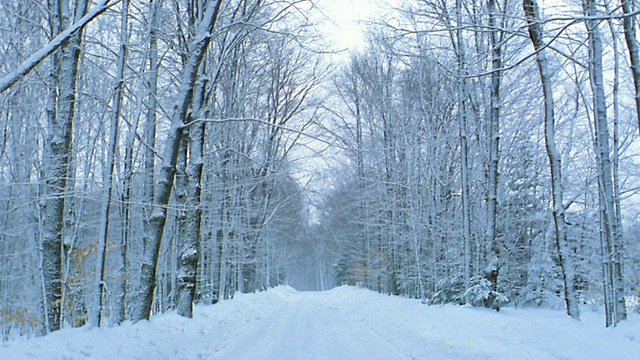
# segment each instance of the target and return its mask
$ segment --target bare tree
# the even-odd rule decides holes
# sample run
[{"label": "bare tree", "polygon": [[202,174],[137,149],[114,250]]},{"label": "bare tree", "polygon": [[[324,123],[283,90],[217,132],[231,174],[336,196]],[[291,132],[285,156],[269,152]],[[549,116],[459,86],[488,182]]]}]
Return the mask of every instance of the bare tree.
[{"label": "bare tree", "polygon": [[[75,114],[76,98],[76,87],[82,32],[78,31],[59,47],[59,52],[52,57],[51,72],[51,100],[54,104],[49,115],[49,134],[45,156],[47,167],[44,173],[47,191],[43,206],[43,233],[42,237],[43,261],[42,265],[45,293],[44,305],[47,315],[46,324],[49,332],[61,329],[62,277],[62,247],[65,200],[65,194],[72,152],[72,132]],[[79,19],[87,12],[87,1],[78,1],[73,9],[67,1],[50,1],[49,8],[51,16],[50,23],[52,34],[58,34],[70,27],[74,18]]]},{"label": "bare tree", "polygon": [[561,156],[557,148],[555,137],[555,123],[552,73],[551,72],[546,50],[546,44],[544,38],[544,33],[536,0],[523,0],[523,7],[528,25],[529,35],[534,48],[544,94],[544,108],[545,140],[551,175],[553,214],[555,229],[555,242],[564,284],[564,298],[568,315],[575,319],[580,318],[577,296],[574,283],[573,274],[574,267],[570,256],[566,250],[567,237],[566,232],[565,207],[563,203],[563,189]]},{"label": "bare tree", "polygon": [[207,84],[203,64],[198,75],[199,81],[195,83],[194,96],[191,112],[187,120],[188,124],[195,121],[186,131],[186,135],[183,139],[180,157],[184,180],[182,186],[177,186],[176,192],[180,191],[183,198],[183,210],[185,218],[182,224],[184,226],[178,258],[178,278],[177,311],[180,316],[193,317],[193,304],[195,299],[197,275],[201,234],[202,212],[201,200],[202,176],[204,163],[205,123],[198,120],[206,117],[204,103]]},{"label": "bare tree", "polygon": [[460,162],[461,170],[462,204],[464,251],[465,273],[465,288],[469,288],[471,280],[471,263],[472,259],[471,246],[471,217],[469,173],[468,127],[467,120],[468,117],[466,104],[467,93],[467,81],[465,37],[463,35],[463,15],[462,0],[456,0],[456,20],[455,37],[451,34],[451,40],[454,44],[456,51],[458,70],[457,68],[458,86],[457,98],[458,104],[458,119],[461,161]]},{"label": "bare tree", "polygon": [[596,0],[587,0],[584,5],[588,19],[586,23],[588,32],[589,48],[589,67],[590,79],[593,95],[594,120],[598,183],[600,198],[600,212],[604,244],[603,249],[604,264],[606,276],[604,280],[606,303],[606,326],[615,326],[618,322],[626,319],[626,309],[620,250],[620,231],[615,202],[612,165],[610,151],[610,135],[607,117],[607,105],[604,91],[603,60],[603,48],[598,22],[592,18],[597,16]]},{"label": "bare tree", "polygon": [[[501,93],[502,71],[502,56],[503,28],[504,22],[500,20],[500,14],[495,0],[489,0],[487,4],[489,18],[488,23],[490,31],[491,65],[491,77],[488,132],[489,142],[488,181],[488,201],[486,239],[491,251],[485,270],[485,275],[494,292],[498,290],[497,284],[500,268],[500,251],[501,247],[498,241],[496,232],[497,228],[498,204],[498,173],[500,158],[499,152]],[[492,299],[488,299],[488,305],[499,310],[500,305]]]},{"label": "bare tree", "polygon": [[177,100],[172,110],[170,128],[167,136],[162,166],[158,174],[156,191],[154,195],[153,211],[145,230],[144,241],[144,252],[141,273],[139,296],[139,307],[133,317],[134,321],[148,319],[151,314],[153,299],[155,288],[160,246],[167,215],[167,205],[169,201],[173,185],[175,168],[181,140],[188,113],[193,101],[193,93],[199,69],[210,42],[223,0],[211,1],[206,2],[202,18],[197,23],[197,28],[193,41],[190,45],[185,65],[181,73]]},{"label": "bare tree", "polygon": [[109,135],[109,147],[107,155],[107,161],[103,180],[104,186],[104,194],[101,212],[102,222],[100,230],[100,242],[97,267],[98,271],[95,307],[92,321],[93,325],[102,326],[104,321],[106,288],[108,243],[111,205],[112,205],[115,163],[117,149],[117,145],[119,140],[119,122],[121,115],[126,59],[127,55],[128,29],[128,20],[129,0],[122,0],[122,6],[120,32],[120,39],[117,70],[116,77],[116,85],[113,97],[111,120]]}]

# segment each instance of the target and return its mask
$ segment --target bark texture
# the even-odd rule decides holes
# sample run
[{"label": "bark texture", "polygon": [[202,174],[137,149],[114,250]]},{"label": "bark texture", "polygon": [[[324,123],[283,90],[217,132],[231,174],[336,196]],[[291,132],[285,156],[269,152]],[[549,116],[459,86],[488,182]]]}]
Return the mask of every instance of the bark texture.
[{"label": "bark texture", "polygon": [[[49,118],[49,132],[44,156],[46,166],[44,170],[45,198],[42,202],[42,268],[45,294],[44,303],[47,331],[60,330],[62,317],[61,309],[63,301],[62,258],[65,201],[67,185],[67,180],[70,176],[69,168],[72,157],[72,139],[76,102],[76,90],[82,31],[78,31],[69,36],[68,40],[60,45],[59,50],[52,59],[51,84],[53,106]],[[73,16],[80,19],[87,11],[87,1],[77,1],[74,15],[68,1],[60,0],[49,4],[51,31],[55,33],[69,29]]]}]

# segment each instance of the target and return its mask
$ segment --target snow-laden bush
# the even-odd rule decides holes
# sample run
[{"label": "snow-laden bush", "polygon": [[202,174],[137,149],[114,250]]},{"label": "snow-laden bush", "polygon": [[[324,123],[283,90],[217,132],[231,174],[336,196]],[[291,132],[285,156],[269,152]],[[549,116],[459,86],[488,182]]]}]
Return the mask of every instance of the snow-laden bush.
[{"label": "snow-laden bush", "polygon": [[466,301],[464,294],[465,293],[464,280],[462,276],[456,275],[452,275],[438,281],[436,285],[436,291],[429,301],[428,304],[440,304],[453,303],[461,305],[464,305]]},{"label": "snow-laden bush", "polygon": [[513,300],[516,307],[541,307],[558,310],[560,309],[564,309],[565,305],[564,300],[560,294],[561,288],[554,290],[543,288],[530,283],[520,290],[519,296]]},{"label": "snow-laden bush", "polygon": [[480,306],[499,310],[501,306],[509,302],[506,296],[499,292],[492,290],[492,283],[488,280],[484,278],[475,278],[471,279],[472,287],[465,289],[463,276],[453,275],[440,280],[436,285],[436,292],[429,301],[429,304],[439,304],[452,303],[460,305],[469,304],[475,306]]},{"label": "snow-laden bush", "polygon": [[509,302],[508,298],[499,292],[492,290],[492,283],[486,279],[482,278],[478,282],[465,291],[464,297],[469,304],[479,307],[481,306],[497,310],[499,311],[500,307]]}]

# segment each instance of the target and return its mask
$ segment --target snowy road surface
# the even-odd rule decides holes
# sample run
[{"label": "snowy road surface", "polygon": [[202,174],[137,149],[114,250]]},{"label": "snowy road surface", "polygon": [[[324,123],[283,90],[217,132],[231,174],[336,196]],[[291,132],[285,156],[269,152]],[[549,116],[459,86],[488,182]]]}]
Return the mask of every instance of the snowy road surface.
[{"label": "snowy road surface", "polygon": [[365,359],[390,359],[390,355],[395,359],[411,359],[385,337],[373,330],[340,307],[329,293],[300,292],[292,294],[281,302],[277,308],[231,341],[227,347],[220,353],[221,358],[236,359]]},{"label": "snowy road surface", "polygon": [[[227,345],[217,354],[222,359],[602,359],[640,359],[640,337],[629,335],[622,349],[614,349],[616,342],[608,342],[602,335],[583,333],[583,324],[571,320],[558,311],[543,310],[521,311],[506,309],[500,313],[485,309],[453,306],[426,306],[415,300],[377,294],[363,289],[344,287],[325,292],[297,292],[283,287],[275,291],[282,297],[266,316],[257,319],[228,341]],[[598,332],[604,330],[598,325],[587,328]],[[600,314],[591,314],[597,322]],[[634,333],[640,335],[640,329]]]},{"label": "snowy road surface", "polygon": [[147,321],[115,327],[66,329],[41,338],[20,338],[0,343],[0,359],[61,359],[138,359],[142,360],[251,359],[297,360],[318,359],[336,360],[375,359],[585,359],[639,360],[640,351],[640,314],[631,314],[630,319],[610,330],[603,327],[603,315],[599,309],[584,308],[581,322],[572,320],[559,310],[537,309],[519,310],[509,307],[498,313],[486,309],[448,305],[442,306],[426,306],[416,300],[384,295],[358,288],[343,287],[324,292],[298,292],[288,287],[280,287],[266,292],[245,295],[211,306],[197,306],[194,319],[185,319],[173,313],[158,315]]}]

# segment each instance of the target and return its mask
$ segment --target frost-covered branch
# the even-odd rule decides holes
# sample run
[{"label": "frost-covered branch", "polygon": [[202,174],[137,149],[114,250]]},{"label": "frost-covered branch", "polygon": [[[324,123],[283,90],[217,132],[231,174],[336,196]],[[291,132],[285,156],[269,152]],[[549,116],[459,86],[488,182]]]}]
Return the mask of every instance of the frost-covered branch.
[{"label": "frost-covered branch", "polygon": [[55,51],[66,41],[90,22],[109,8],[121,1],[119,0],[102,0],[94,9],[68,28],[56,36],[47,44],[39,50],[34,53],[25,60],[12,72],[4,76],[0,81],[0,93],[5,91],[26,75],[41,62]]}]

